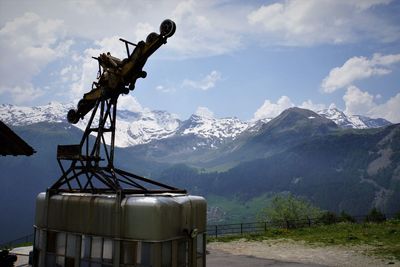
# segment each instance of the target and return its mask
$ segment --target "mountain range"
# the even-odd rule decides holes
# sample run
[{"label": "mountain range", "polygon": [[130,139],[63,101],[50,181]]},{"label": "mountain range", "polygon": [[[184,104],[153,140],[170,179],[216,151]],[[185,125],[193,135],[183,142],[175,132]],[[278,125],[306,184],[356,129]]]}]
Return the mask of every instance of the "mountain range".
[{"label": "mountain range", "polygon": [[[316,112],[299,108],[289,108],[276,117],[257,121],[241,121],[236,118],[216,118],[207,114],[194,114],[186,120],[179,120],[176,116],[164,111],[153,111],[133,112],[119,109],[117,121],[117,131],[116,167],[186,189],[191,193],[204,195],[208,200],[210,222],[255,220],[255,215],[273,193],[289,191],[307,198],[321,208],[337,212],[344,210],[354,215],[365,214],[374,206],[389,214],[399,211],[400,195],[400,126],[381,119],[373,119],[361,116],[350,116],[333,107]],[[11,105],[0,105],[0,119],[7,124],[38,151],[32,157],[5,157],[0,160],[1,175],[0,212],[6,214],[0,223],[2,242],[24,234],[30,231],[33,219],[35,195],[50,186],[60,175],[55,157],[57,144],[78,144],[85,126],[85,120],[75,126],[66,122],[65,114],[74,105],[51,103],[40,107],[19,107]]]},{"label": "mountain range", "polygon": [[[151,141],[163,139],[173,136],[178,136],[193,135],[204,139],[208,139],[209,144],[216,145],[227,140],[231,140],[246,131],[256,131],[258,126],[264,124],[274,118],[269,118],[257,121],[242,121],[236,118],[216,118],[207,114],[196,113],[186,120],[180,120],[176,115],[163,111],[152,111],[145,109],[141,112],[133,112],[126,110],[119,110],[117,114],[117,121],[116,146],[121,147],[128,147],[143,144],[150,143]],[[69,109],[74,108],[73,103],[63,104],[56,102],[52,102],[46,105],[34,107],[22,107],[6,104],[0,104],[0,120],[8,125],[15,126],[23,126],[41,122],[56,123],[67,123],[66,116]],[[339,127],[344,128],[362,129],[367,128],[376,128],[392,124],[388,121],[380,118],[376,119],[358,115],[348,115],[334,107],[317,111],[318,114],[336,123]],[[75,126],[84,131],[89,116],[87,116]]]}]

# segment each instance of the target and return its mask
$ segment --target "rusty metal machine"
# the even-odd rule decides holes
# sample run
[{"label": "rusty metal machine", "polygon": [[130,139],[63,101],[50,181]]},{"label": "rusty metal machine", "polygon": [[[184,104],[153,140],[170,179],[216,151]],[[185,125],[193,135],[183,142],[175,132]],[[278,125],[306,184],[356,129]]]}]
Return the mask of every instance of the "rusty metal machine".
[{"label": "rusty metal machine", "polygon": [[[167,43],[167,39],[175,33],[176,25],[172,20],[167,19],[160,24],[160,33],[153,32],[148,35],[145,41],[141,41],[136,44],[120,38],[125,45],[128,58],[122,59],[113,56],[108,52],[92,58],[98,61],[99,68],[97,78],[92,85],[92,89],[79,101],[76,109],[71,109],[66,116],[69,122],[75,124],[92,110],[92,112],[80,143],[76,145],[58,145],[57,159],[63,175],[51,186],[50,191],[54,193],[61,192],[88,192],[92,193],[115,192],[126,192],[130,193],[141,192],[147,193],[152,192],[166,192],[185,193],[186,191],[145,178],[114,167],[114,147],[116,123],[117,101],[120,94],[127,94],[134,89],[137,79],[146,77],[147,73],[143,69],[147,60],[158,48]],[[70,163],[68,168],[65,167],[65,161]],[[132,45],[134,49],[130,52]]]}]

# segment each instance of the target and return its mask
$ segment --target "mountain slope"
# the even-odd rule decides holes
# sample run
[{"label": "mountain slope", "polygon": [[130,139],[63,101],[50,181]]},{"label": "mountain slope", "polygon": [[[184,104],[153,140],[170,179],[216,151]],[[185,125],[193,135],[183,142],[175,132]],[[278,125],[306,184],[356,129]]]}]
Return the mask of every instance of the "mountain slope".
[{"label": "mountain slope", "polygon": [[184,165],[177,165],[167,170],[162,174],[160,179],[167,182],[173,182],[179,186],[183,186],[196,193],[206,195],[218,195],[232,198],[238,198],[246,201],[265,194],[273,192],[289,191],[306,197],[322,208],[338,212],[344,210],[353,214],[366,214],[372,207],[376,207],[389,214],[399,211],[400,191],[400,125],[395,125],[374,130],[352,130],[333,132],[326,135],[315,136],[308,141],[296,144],[287,150],[267,157],[240,163],[235,167],[225,172],[204,173]]},{"label": "mountain slope", "polygon": [[267,157],[286,150],[296,144],[304,142],[316,136],[323,135],[338,130],[338,126],[331,121],[309,110],[297,108],[290,108],[281,113],[280,115],[260,127],[258,131],[253,131],[250,127],[248,131],[245,131],[233,142],[228,143],[220,149],[218,157],[210,157],[210,161],[214,164],[226,165],[229,161],[231,166],[246,161]]}]

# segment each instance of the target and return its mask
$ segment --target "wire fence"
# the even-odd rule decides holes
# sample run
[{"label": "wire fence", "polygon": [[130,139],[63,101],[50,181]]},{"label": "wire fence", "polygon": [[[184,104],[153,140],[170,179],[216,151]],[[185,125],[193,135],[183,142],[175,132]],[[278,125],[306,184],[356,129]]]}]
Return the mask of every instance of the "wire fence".
[{"label": "wire fence", "polygon": [[33,243],[34,238],[34,234],[33,233],[25,236],[23,236],[18,238],[4,243],[2,244],[0,244],[0,249],[8,248],[12,248],[19,245],[26,243]]},{"label": "wire fence", "polygon": [[229,224],[216,224],[207,226],[207,234],[209,237],[213,237],[217,238],[223,236],[229,235],[258,234],[265,232],[269,229],[288,229],[310,227],[321,225],[334,224],[342,222],[361,223],[368,222],[381,222],[393,218],[395,214],[382,214],[382,217],[376,219],[371,219],[370,215],[352,216],[348,218],[336,217],[330,217],[310,218],[298,220],[279,220],[275,221],[253,222],[248,222]]}]

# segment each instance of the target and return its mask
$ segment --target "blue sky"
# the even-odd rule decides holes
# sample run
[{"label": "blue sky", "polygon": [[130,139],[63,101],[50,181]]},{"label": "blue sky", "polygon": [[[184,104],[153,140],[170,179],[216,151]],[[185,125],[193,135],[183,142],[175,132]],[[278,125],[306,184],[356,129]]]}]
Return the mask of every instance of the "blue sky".
[{"label": "blue sky", "polygon": [[119,36],[137,43],[152,31],[157,31],[162,19],[171,18],[177,23],[177,30],[174,36],[150,58],[145,68],[148,73],[147,79],[138,81],[136,88],[131,94],[120,98],[120,106],[135,111],[146,109],[167,110],[185,119],[201,107],[205,107],[217,117],[235,116],[247,120],[276,116],[285,108],[296,106],[317,110],[333,105],[349,113],[385,118],[393,122],[400,122],[400,5],[400,1],[380,0],[350,0],[344,1],[318,0],[256,1],[179,1],[18,1],[0,0],[0,102],[27,106],[42,105],[52,101],[75,102],[90,89],[91,82],[95,79],[97,66],[91,57],[107,51],[122,58],[125,52],[124,45],[118,41]]}]

